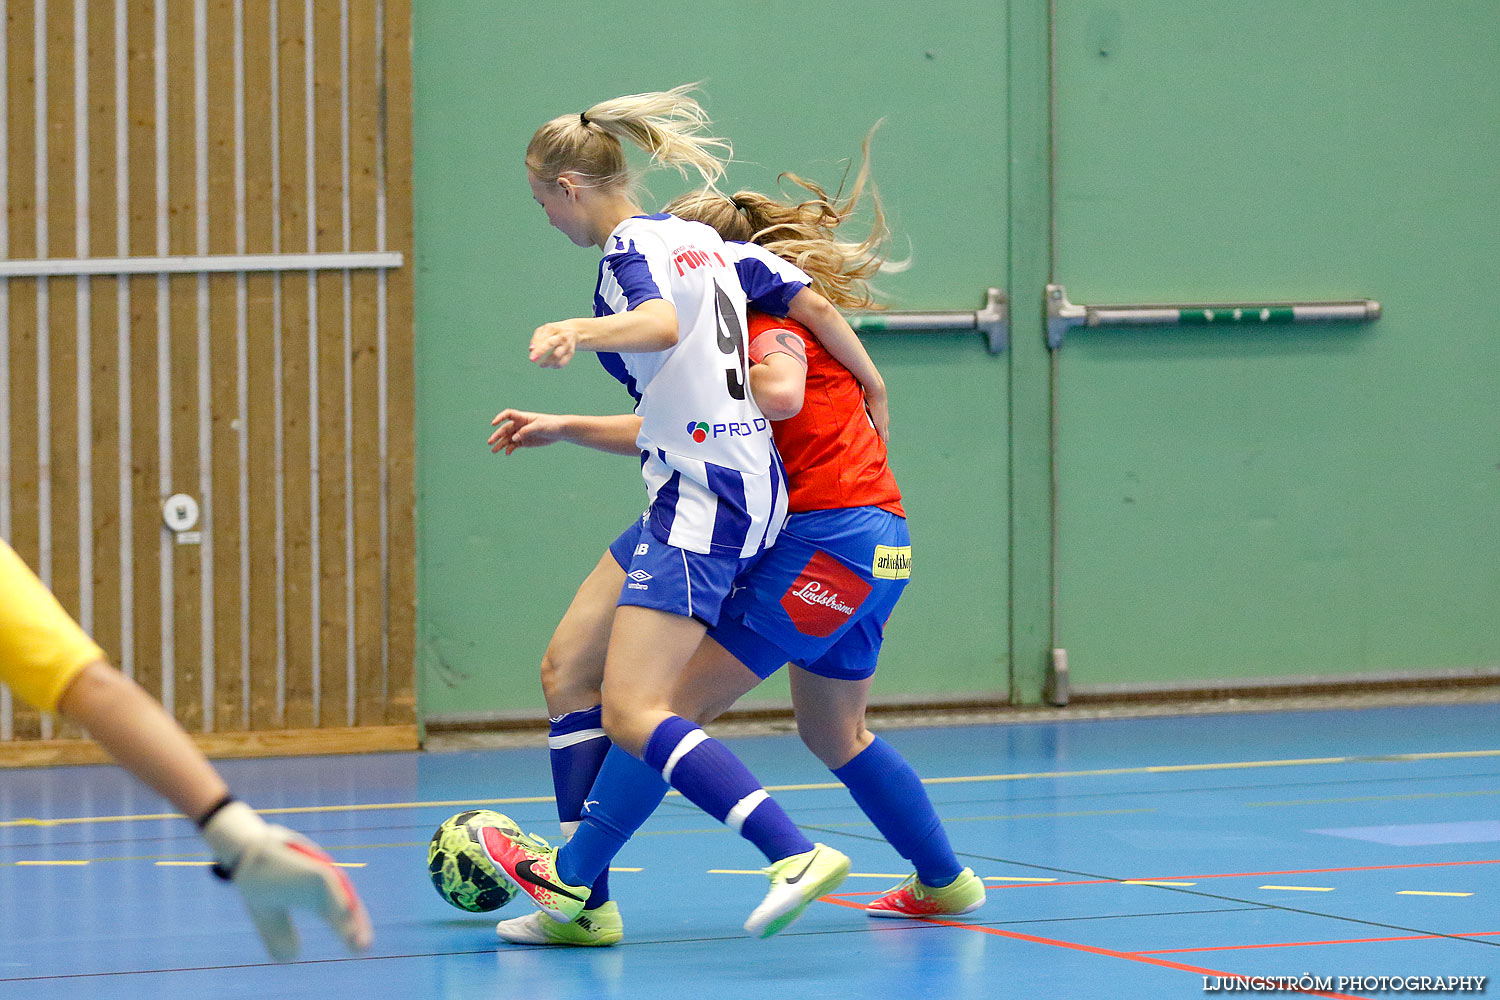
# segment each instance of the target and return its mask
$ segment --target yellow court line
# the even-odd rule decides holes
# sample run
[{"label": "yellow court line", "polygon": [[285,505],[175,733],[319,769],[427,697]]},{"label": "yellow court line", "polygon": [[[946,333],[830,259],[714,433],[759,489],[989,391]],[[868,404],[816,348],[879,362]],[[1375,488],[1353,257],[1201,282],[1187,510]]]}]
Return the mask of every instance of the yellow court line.
[{"label": "yellow court line", "polygon": [[1057,878],[1028,877],[1006,876],[984,876],[981,881],[1003,881],[1044,883],[1056,882]]},{"label": "yellow court line", "polygon": [[333,866],[343,868],[362,868],[367,866],[367,863],[334,862],[332,862]]},{"label": "yellow court line", "polygon": [[[1136,774],[1162,774],[1359,763],[1384,763],[1488,757],[1500,757],[1500,749],[1488,750],[1351,756],[1147,766],[1103,769],[960,776],[923,779],[923,784],[931,785],[1113,776]],[[258,809],[262,815],[282,815],[517,804],[551,803],[556,800],[551,795],[475,800],[450,800],[380,803],[364,803]],[[126,822],[185,818],[175,812],[112,816],[91,816],[45,819],[24,817],[0,822],[0,829],[16,827],[42,827],[89,823]],[[766,786],[767,792],[843,789],[842,782]],[[669,795],[676,796],[681,794],[672,790]]]},{"label": "yellow court line", "polygon": [[[281,815],[449,807],[550,803],[555,801],[554,796],[530,796],[495,799],[343,804],[320,806],[257,808],[259,815]],[[90,816],[49,819],[28,818],[0,821],[0,829],[18,827],[47,827],[90,823],[123,822],[182,819],[187,818],[178,813],[155,813],[108,816]]]},{"label": "yellow court line", "polygon": [[18,866],[85,866],[91,863],[87,860],[20,860],[12,863]]},{"label": "yellow court line", "polygon": [[846,875],[847,878],[865,878],[896,879],[900,880],[909,877],[910,872],[899,874],[877,873],[863,873],[851,872]]},{"label": "yellow court line", "polygon": [[210,867],[214,863],[210,861],[155,861],[154,866],[171,867]]},{"label": "yellow court line", "polygon": [[1334,891],[1333,887],[1294,886],[1278,885],[1263,885],[1258,888],[1265,890],[1299,891],[1314,892],[1327,892]]},{"label": "yellow court line", "polygon": [[607,870],[612,873],[617,872],[624,872],[637,873],[643,871],[643,868],[637,867],[616,867],[612,866]]},{"label": "yellow court line", "polygon": [[1128,885],[1155,886],[1162,887],[1186,887],[1195,885],[1195,882],[1179,881],[1130,880],[1124,880],[1119,884]]},{"label": "yellow court line", "polygon": [[1471,892],[1445,892],[1431,891],[1401,890],[1396,893],[1403,895],[1426,896],[1449,897],[1468,897],[1474,894]]}]

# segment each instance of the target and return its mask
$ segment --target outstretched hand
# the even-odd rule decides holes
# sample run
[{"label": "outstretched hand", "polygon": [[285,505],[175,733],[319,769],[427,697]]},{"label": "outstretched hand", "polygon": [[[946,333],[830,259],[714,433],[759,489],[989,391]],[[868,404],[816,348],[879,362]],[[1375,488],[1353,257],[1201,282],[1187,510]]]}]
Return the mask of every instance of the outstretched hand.
[{"label": "outstretched hand", "polygon": [[368,950],[373,935],[368,915],[347,877],[314,842],[285,827],[267,824],[245,804],[236,801],[220,810],[203,830],[218,859],[214,872],[238,889],[255,926],[272,958],[282,963],[295,959],[299,950],[298,934],[290,916],[293,909],[311,910],[328,923],[352,951]]},{"label": "outstretched hand", "polygon": [[520,448],[544,446],[563,439],[561,421],[558,415],[506,409],[495,416],[491,425],[497,428],[487,439],[493,453],[499,454],[502,450],[507,456]]}]

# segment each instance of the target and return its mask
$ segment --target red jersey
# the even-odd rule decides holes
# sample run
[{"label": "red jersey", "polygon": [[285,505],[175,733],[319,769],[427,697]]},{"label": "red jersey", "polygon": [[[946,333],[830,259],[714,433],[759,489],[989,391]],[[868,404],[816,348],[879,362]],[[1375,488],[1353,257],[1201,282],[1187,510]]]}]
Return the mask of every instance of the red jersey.
[{"label": "red jersey", "polygon": [[[772,422],[773,438],[786,468],[789,484],[789,512],[875,506],[904,518],[899,489],[889,467],[887,452],[866,412],[862,390],[855,377],[820,345],[805,327],[790,319],[780,319],[751,310],[748,315],[750,343],[768,331],[787,330],[797,335],[804,343],[808,368],[803,406],[798,414],[786,420]],[[751,360],[758,363],[764,355],[752,349]]]}]

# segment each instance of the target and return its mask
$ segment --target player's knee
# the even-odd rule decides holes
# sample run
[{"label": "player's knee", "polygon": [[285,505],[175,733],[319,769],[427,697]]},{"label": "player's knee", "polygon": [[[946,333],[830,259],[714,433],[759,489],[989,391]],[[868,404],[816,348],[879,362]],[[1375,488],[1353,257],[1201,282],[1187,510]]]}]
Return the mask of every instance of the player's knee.
[{"label": "player's knee", "polygon": [[540,668],[540,678],[544,696],[549,706],[566,705],[576,708],[588,707],[599,703],[600,678],[590,669],[585,657],[554,644],[549,646],[544,654]]},{"label": "player's knee", "polygon": [[629,700],[621,701],[606,697],[603,705],[602,724],[611,741],[633,755],[640,757],[656,725],[667,713],[650,711],[647,706]]},{"label": "player's knee", "polygon": [[828,768],[837,769],[850,761],[867,747],[873,739],[861,720],[851,725],[829,726],[824,724],[806,723],[799,719],[798,726],[799,734],[807,748]]}]

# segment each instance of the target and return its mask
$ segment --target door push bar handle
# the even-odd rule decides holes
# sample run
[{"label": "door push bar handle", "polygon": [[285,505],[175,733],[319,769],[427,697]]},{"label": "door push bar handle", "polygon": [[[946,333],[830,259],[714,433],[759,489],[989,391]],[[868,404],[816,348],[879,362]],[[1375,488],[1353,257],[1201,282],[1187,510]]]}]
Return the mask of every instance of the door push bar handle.
[{"label": "door push bar handle", "polygon": [[984,335],[989,352],[995,354],[1003,352],[1008,346],[1009,323],[1008,304],[1005,294],[999,288],[988,288],[984,307],[977,311],[907,312],[881,312],[856,314],[850,318],[851,326],[860,333],[945,333],[957,330],[977,330]]},{"label": "door push bar handle", "polygon": [[1094,306],[1075,305],[1069,301],[1063,284],[1048,284],[1046,294],[1048,347],[1055,350],[1061,346],[1067,330],[1073,326],[1108,327],[1151,325],[1226,325],[1249,326],[1298,324],[1314,322],[1369,322],[1381,316],[1381,303],[1370,299],[1322,302],[1190,305]]}]

